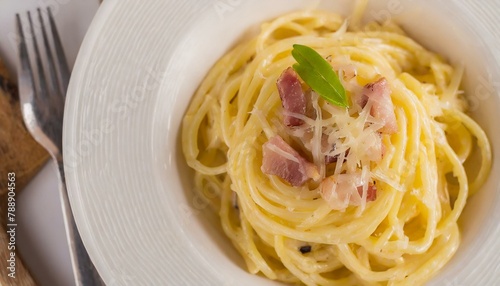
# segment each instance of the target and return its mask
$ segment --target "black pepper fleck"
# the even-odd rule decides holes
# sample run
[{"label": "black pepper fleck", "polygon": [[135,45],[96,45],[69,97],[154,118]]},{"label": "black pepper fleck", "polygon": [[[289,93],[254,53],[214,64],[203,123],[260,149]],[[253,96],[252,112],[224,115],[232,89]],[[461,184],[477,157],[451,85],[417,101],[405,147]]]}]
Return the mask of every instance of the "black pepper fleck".
[{"label": "black pepper fleck", "polygon": [[299,248],[300,252],[303,254],[311,252],[311,246],[309,245],[305,245],[307,246],[303,246]]}]

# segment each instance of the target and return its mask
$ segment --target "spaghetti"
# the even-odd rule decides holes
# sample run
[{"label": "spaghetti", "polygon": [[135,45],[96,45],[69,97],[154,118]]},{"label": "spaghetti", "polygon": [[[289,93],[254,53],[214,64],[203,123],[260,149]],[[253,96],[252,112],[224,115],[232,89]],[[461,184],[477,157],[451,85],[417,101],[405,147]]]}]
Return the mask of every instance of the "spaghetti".
[{"label": "spaghetti", "polygon": [[[440,57],[419,45],[394,24],[370,24],[369,29],[360,28],[358,16],[349,24],[339,15],[323,11],[301,11],[285,15],[263,25],[257,37],[240,44],[221,58],[210,71],[196,92],[184,118],[182,132],[182,147],[188,165],[195,170],[194,181],[197,189],[219,215],[224,231],[245,260],[249,272],[284,282],[311,285],[417,285],[429,280],[452,256],[461,242],[457,221],[469,196],[478,190],[487,177],[491,163],[490,146],[483,130],[465,112],[468,105],[461,94],[460,83],[464,68],[453,68]],[[346,109],[330,104],[310,90],[315,116],[306,116],[285,110],[276,84],[285,71],[295,63],[291,53],[294,44],[305,45],[312,48],[325,58],[339,76],[350,100],[350,107]],[[318,174],[294,185],[281,177],[263,172],[265,144],[278,135],[317,168]],[[372,103],[356,104],[356,98],[368,85],[382,77],[389,86],[397,132],[381,133],[381,124],[373,114]],[[359,196],[356,201],[336,197],[338,205],[322,191],[329,178],[338,178],[332,183],[338,190],[341,185],[338,176],[356,173],[367,179],[359,183]],[[463,163],[474,154],[473,149],[480,149],[481,166],[475,175],[467,174]],[[282,121],[286,115],[301,119],[301,126],[289,126]],[[325,133],[332,148],[324,152],[320,143]],[[369,199],[369,189],[376,185],[376,198]],[[325,154],[336,156],[332,163],[325,162]],[[382,151],[370,145],[378,140]]]}]

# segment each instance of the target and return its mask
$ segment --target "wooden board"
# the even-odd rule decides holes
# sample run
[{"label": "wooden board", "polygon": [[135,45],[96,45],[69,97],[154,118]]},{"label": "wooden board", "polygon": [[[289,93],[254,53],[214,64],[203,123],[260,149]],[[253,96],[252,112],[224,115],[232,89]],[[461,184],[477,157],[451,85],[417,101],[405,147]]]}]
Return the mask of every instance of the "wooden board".
[{"label": "wooden board", "polygon": [[[39,170],[48,158],[48,154],[31,136],[25,127],[22,117],[17,88],[7,71],[1,59],[0,60],[0,177],[0,221],[2,226],[0,230],[0,285],[17,285],[26,286],[37,285],[23,264],[18,252],[18,245],[16,244],[14,250],[11,243],[9,250],[9,242],[12,236],[6,231],[11,228],[7,226],[8,180],[8,173],[15,173],[15,193],[18,194],[29,181]],[[10,270],[8,269],[11,250],[15,252],[15,278],[9,277]]]}]

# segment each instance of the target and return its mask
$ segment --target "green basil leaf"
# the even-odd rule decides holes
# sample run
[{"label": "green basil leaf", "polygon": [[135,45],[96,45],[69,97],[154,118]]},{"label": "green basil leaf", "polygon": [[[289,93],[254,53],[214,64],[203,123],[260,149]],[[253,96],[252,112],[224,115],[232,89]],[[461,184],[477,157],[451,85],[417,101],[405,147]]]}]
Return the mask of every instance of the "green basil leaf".
[{"label": "green basil leaf", "polygon": [[323,57],[310,47],[296,44],[293,46],[292,55],[297,62],[293,67],[300,77],[316,92],[327,101],[341,107],[348,107],[348,103],[345,90],[341,83],[339,78],[330,65]]}]

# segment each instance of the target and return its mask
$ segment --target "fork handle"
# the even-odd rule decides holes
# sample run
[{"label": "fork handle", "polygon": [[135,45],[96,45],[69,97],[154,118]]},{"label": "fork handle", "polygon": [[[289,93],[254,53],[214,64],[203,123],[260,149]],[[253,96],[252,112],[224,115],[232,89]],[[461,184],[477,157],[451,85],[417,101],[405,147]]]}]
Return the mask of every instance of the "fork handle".
[{"label": "fork handle", "polygon": [[76,286],[96,286],[105,285],[94,266],[85,248],[78,231],[71,209],[66,186],[63,161],[61,157],[56,159],[60,181],[60,196],[62,205],[63,215],[66,230],[66,234],[69,245],[70,254],[75,281]]}]

